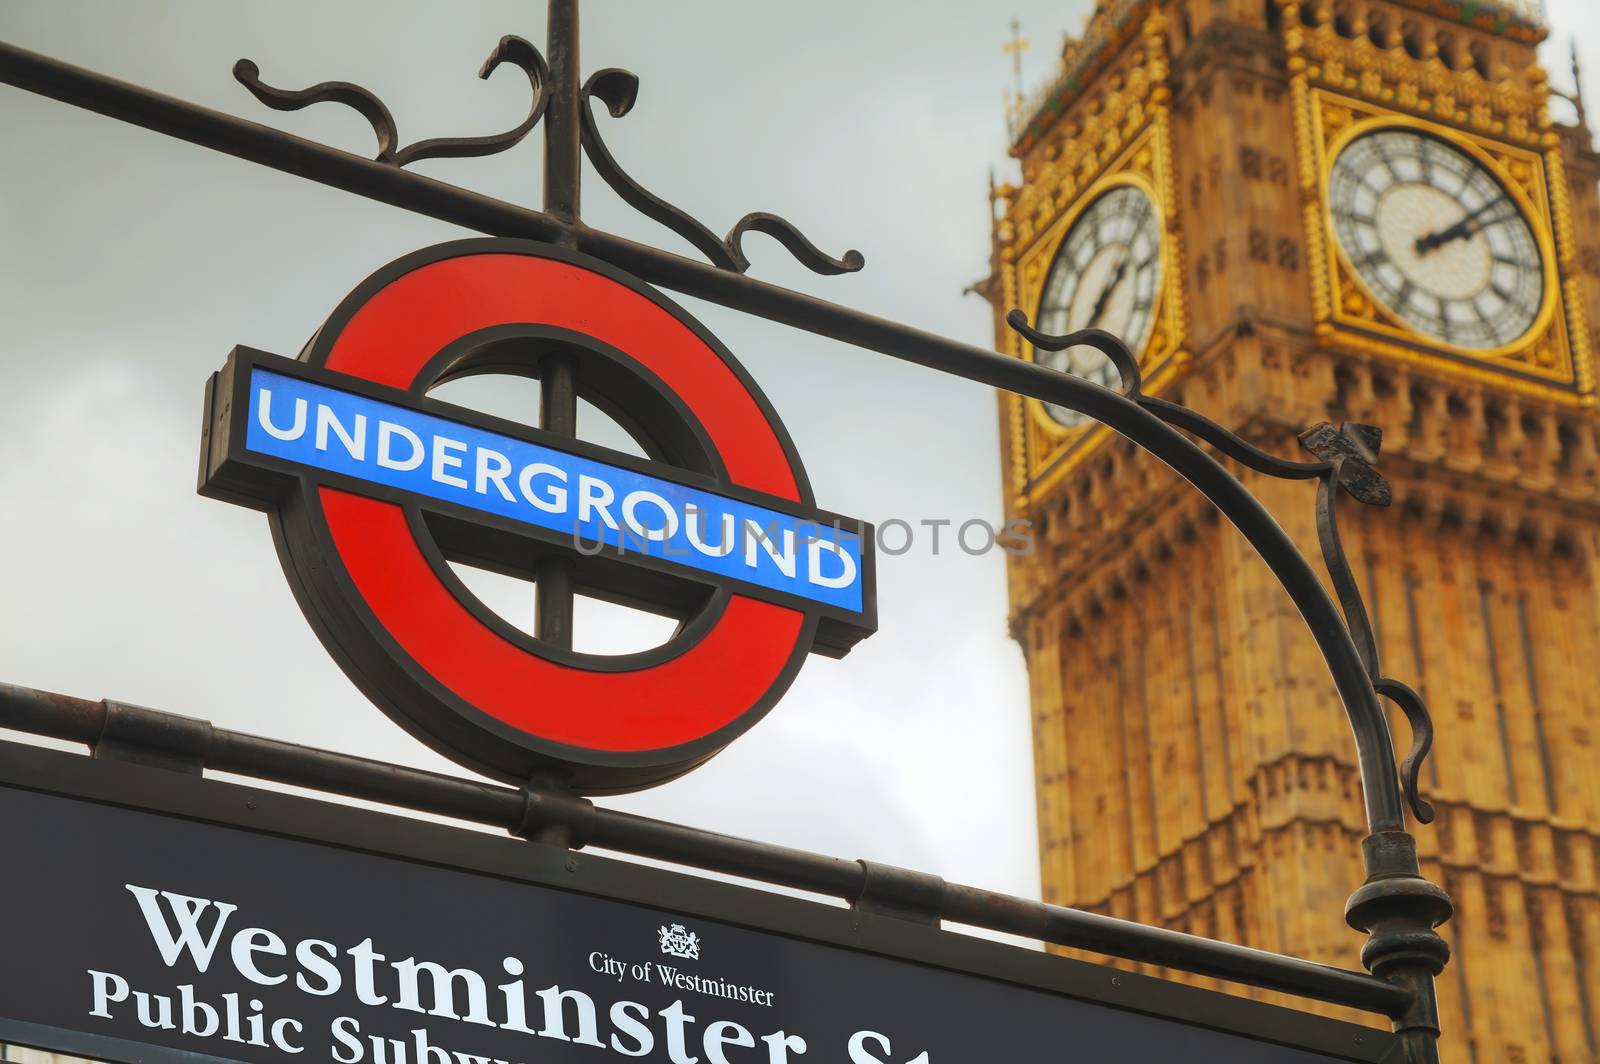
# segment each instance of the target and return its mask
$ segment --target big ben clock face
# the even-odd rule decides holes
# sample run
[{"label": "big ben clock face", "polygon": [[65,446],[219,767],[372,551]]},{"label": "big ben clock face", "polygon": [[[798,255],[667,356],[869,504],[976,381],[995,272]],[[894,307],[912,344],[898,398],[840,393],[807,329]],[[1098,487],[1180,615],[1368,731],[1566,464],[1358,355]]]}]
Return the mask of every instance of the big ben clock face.
[{"label": "big ben clock face", "polygon": [[1342,251],[1371,294],[1396,316],[1425,336],[1462,348],[1484,351],[1509,345],[1533,327],[1544,299],[1544,264],[1530,224],[1501,182],[1476,159],[1432,136],[1410,130],[1390,129],[1359,136],[1339,153],[1330,172],[1328,194],[1334,229]]},{"label": "big ben clock face", "polygon": [[[1089,328],[1105,329],[1122,339],[1137,356],[1149,338],[1161,282],[1160,215],[1149,195],[1134,185],[1120,185],[1099,196],[1074,220],[1047,274],[1037,316],[1037,327],[1045,333],[1061,334]],[[1079,346],[1055,352],[1034,351],[1036,362],[1112,388],[1119,387],[1120,379],[1112,363],[1097,350]],[[1086,421],[1084,414],[1047,404],[1046,409],[1055,422],[1071,428]]]}]

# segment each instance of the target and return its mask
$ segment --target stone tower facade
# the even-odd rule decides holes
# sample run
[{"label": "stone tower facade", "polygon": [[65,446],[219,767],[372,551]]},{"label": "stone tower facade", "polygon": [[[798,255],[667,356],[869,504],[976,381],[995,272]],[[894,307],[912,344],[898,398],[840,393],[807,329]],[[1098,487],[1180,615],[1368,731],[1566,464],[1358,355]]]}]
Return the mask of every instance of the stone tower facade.
[{"label": "stone tower facade", "polygon": [[[987,284],[1001,352],[1036,357],[1002,319],[1015,306],[1051,333],[1098,324],[1136,348],[1148,390],[1190,405],[1273,453],[1296,458],[1295,433],[1321,420],[1371,422],[1385,432],[1379,467],[1396,491],[1392,509],[1341,508],[1341,527],[1377,631],[1385,670],[1426,694],[1439,734],[1421,781],[1439,819],[1416,830],[1427,878],[1451,892],[1458,914],[1442,931],[1455,955],[1439,982],[1449,1062],[1600,1061],[1600,451],[1591,360],[1600,316],[1600,162],[1582,125],[1551,121],[1551,92],[1534,53],[1545,32],[1532,0],[1102,0],[1081,39],[1067,41],[1060,77],[1016,112],[1013,144],[1022,182],[995,190],[994,268]],[[1360,880],[1361,815],[1351,735],[1313,642],[1264,565],[1187,484],[1100,427],[1008,394],[1000,400],[1007,515],[1032,521],[1038,549],[1011,562],[1011,624],[1029,663],[1044,893],[1050,901],[1356,968],[1363,937],[1341,924],[1342,904]],[[1235,470],[1314,558],[1313,488]],[[1106,380],[1094,358],[1067,351],[1057,367]],[[1398,712],[1391,723],[1402,754],[1411,738]]]}]

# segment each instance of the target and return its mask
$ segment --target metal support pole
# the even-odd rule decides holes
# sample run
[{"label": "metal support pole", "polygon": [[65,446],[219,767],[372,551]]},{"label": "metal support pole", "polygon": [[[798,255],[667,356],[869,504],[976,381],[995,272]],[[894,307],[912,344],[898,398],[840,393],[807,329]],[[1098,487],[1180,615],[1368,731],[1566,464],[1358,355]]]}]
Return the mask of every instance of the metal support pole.
[{"label": "metal support pole", "polygon": [[[571,649],[573,642],[574,566],[570,557],[552,556],[539,561],[535,570],[536,614],[535,633],[538,638],[564,649]],[[549,353],[542,359],[540,427],[569,438],[577,435],[577,403],[573,367],[568,356],[561,353]]]},{"label": "metal support pole", "polygon": [[[550,79],[550,99],[544,118],[544,167],[543,200],[545,211],[563,222],[576,224],[580,216],[581,164],[579,11],[577,0],[548,0],[547,45]],[[569,558],[552,556],[540,562],[535,569],[536,607],[535,636],[561,649],[571,649],[573,641],[574,565]],[[567,437],[576,437],[577,404],[572,364],[566,356],[554,353],[542,359],[540,427]],[[576,246],[570,232],[559,242],[568,247]]]},{"label": "metal support pole", "polygon": [[547,27],[547,48],[551,87],[550,102],[544,118],[545,146],[543,199],[545,211],[563,222],[576,223],[580,216],[581,147],[580,106],[579,14],[577,0],[549,0]]}]

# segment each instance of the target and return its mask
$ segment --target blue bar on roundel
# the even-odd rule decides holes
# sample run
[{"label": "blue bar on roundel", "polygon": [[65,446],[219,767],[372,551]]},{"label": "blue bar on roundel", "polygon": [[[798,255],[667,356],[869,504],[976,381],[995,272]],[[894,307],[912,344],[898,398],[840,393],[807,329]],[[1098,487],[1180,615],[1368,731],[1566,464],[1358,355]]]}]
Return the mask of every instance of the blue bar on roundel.
[{"label": "blue bar on roundel", "polygon": [[256,454],[500,516],[572,537],[576,547],[594,554],[602,545],[856,612],[863,610],[860,535],[798,516],[355,393],[252,366],[245,447]]}]

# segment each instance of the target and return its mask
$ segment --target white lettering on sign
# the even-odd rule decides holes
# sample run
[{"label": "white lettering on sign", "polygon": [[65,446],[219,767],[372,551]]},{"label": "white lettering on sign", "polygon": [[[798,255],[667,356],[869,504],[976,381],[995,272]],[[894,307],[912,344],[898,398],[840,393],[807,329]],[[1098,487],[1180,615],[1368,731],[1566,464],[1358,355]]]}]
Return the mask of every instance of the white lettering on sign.
[{"label": "white lettering on sign", "polygon": [[[237,907],[225,903],[218,905],[211,932],[204,937],[200,929],[200,920],[213,905],[212,901],[131,885],[126,888],[135,896],[141,913],[166,965],[172,967],[183,953],[189,953],[193,964],[200,973],[206,972],[227,920]],[[169,925],[158,897],[165,900],[173,916],[173,924]]]},{"label": "white lettering on sign", "polygon": [[357,461],[364,460],[366,444],[366,415],[358,413],[354,415],[352,428],[347,429],[329,407],[319,404],[317,408],[316,443],[317,450],[328,451],[330,429],[338,438],[351,458]]},{"label": "white lettering on sign", "polygon": [[446,471],[463,467],[461,456],[467,451],[467,443],[436,435],[433,439],[432,479],[438,483],[461,488],[468,488],[468,481],[462,477]]},{"label": "white lettering on sign", "polygon": [[[209,1042],[229,1042],[290,1055],[306,1052],[344,1064],[414,1062],[418,1064],[521,1064],[444,1046],[445,1036],[406,1020],[404,1039],[380,1018],[396,1010],[462,1025],[452,1036],[470,1044],[472,1026],[589,1047],[627,1058],[646,1057],[660,1049],[675,1064],[799,1064],[810,1047],[805,1036],[779,1029],[760,1034],[742,1022],[698,1014],[710,1000],[723,999],[772,1008],[773,992],[655,962],[628,962],[597,950],[587,954],[587,969],[623,983],[630,979],[702,996],[693,1013],[681,997],[658,1009],[633,1000],[603,1001],[585,991],[555,983],[530,987],[525,963],[517,957],[503,957],[499,976],[409,955],[391,962],[369,936],[347,947],[313,937],[292,943],[273,929],[248,921],[235,904],[134,884],[124,886],[162,964],[184,981],[156,993],[115,972],[87,969],[90,1018],[128,1021],[195,1040],[195,1053],[227,1052]],[[294,990],[317,998],[351,992],[350,1004],[370,1011],[337,1016],[327,1026],[326,1043],[318,1045],[302,1019],[275,1013],[262,1000],[231,991],[206,996],[191,979],[213,972],[221,957],[245,983]],[[889,1036],[865,1029],[852,1035],[844,1048],[852,1064],[894,1064]],[[538,1060],[541,1051],[530,1041],[524,1061]],[[931,1064],[927,1051],[903,1064]]]},{"label": "white lettering on sign", "polygon": [[687,536],[694,549],[710,557],[724,557],[732,553],[736,546],[735,517],[731,514],[721,514],[718,540],[715,545],[706,542],[700,529],[701,512],[696,507],[689,507],[687,515]]},{"label": "white lettering on sign", "polygon": [[[812,574],[812,580],[822,586],[832,588],[844,588],[854,583],[858,572],[857,565],[853,557],[835,542],[817,539],[810,542],[807,547],[810,558],[809,570]],[[821,556],[825,552],[840,562],[840,572],[834,576],[825,575],[826,566],[821,562]]]},{"label": "white lettering on sign", "polygon": [[738,497],[664,479],[626,466],[623,455],[613,459],[562,450],[257,367],[251,371],[249,449],[305,467],[507,517],[566,536],[585,555],[606,549],[647,554],[700,570],[850,610],[865,610],[862,535]]},{"label": "white lettering on sign", "polygon": [[[851,1064],[892,1064],[891,1058],[887,1056],[893,1051],[889,1038],[882,1034],[871,1031],[861,1031],[852,1036],[848,1045]],[[906,1064],[929,1064],[929,1054],[925,1051]],[[881,1057],[868,1053],[867,1044],[870,1040],[874,1044],[873,1049],[886,1055]]]},{"label": "white lettering on sign", "polygon": [[294,398],[293,403],[293,419],[289,428],[285,429],[274,425],[271,412],[272,394],[270,390],[264,390],[260,398],[258,419],[262,427],[269,435],[278,440],[291,441],[296,440],[303,436],[306,428],[307,410],[307,401],[303,398]]},{"label": "white lettering on sign", "polygon": [[[400,471],[409,471],[417,468],[422,464],[425,451],[421,440],[415,433],[403,426],[381,420],[378,424],[378,451],[377,462],[379,466]],[[402,459],[394,456],[394,441],[397,436],[409,447],[409,457]]]}]

